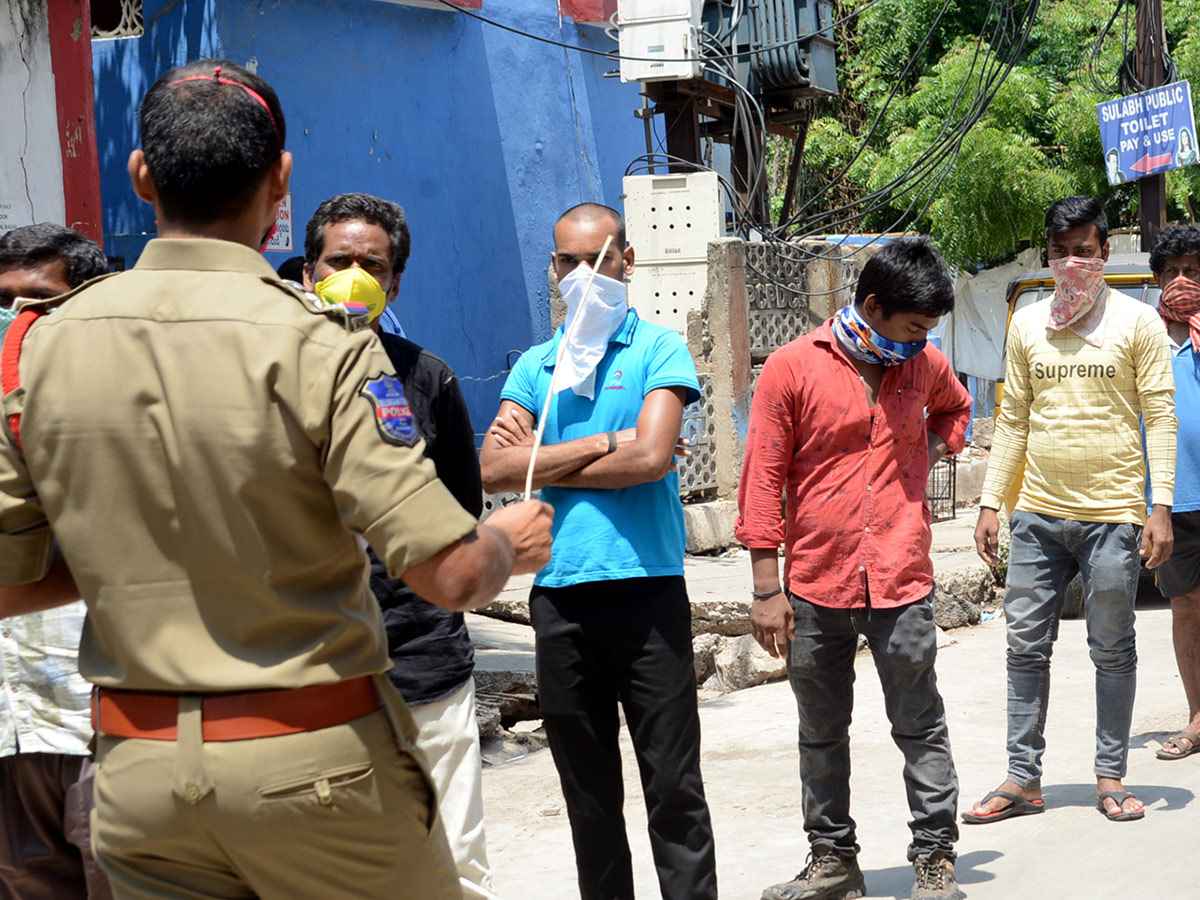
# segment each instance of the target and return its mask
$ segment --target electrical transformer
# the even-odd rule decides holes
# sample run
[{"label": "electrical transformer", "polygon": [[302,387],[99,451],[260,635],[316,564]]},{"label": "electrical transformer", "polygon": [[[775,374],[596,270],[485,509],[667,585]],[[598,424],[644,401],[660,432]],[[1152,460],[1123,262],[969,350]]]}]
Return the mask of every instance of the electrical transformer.
[{"label": "electrical transformer", "polygon": [[749,90],[759,96],[798,97],[837,95],[837,83],[832,0],[618,0],[617,11],[621,81],[642,82],[695,79],[704,75],[704,56],[717,56],[720,67],[734,70]]}]

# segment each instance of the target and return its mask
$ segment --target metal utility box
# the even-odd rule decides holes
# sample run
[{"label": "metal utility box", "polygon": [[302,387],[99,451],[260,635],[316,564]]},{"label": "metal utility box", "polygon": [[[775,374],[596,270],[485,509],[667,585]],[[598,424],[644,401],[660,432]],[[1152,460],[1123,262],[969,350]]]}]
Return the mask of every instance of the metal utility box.
[{"label": "metal utility box", "polygon": [[698,37],[702,0],[618,0],[617,11],[621,82],[640,82],[670,80],[689,80],[700,76],[702,66],[698,49]]},{"label": "metal utility box", "polygon": [[[751,89],[767,96],[814,97],[838,94],[835,46],[833,31],[833,4],[828,0],[758,0],[749,7],[747,18],[751,51],[757,51],[750,57]],[[808,40],[799,40],[808,34]]]},{"label": "metal utility box", "polygon": [[623,181],[628,242],[635,250],[635,270],[629,285],[629,299],[643,317],[685,334],[688,312],[701,306],[707,285],[707,247],[709,242],[722,237],[724,228],[724,208],[717,174],[712,171],[683,174],[626,176]]}]

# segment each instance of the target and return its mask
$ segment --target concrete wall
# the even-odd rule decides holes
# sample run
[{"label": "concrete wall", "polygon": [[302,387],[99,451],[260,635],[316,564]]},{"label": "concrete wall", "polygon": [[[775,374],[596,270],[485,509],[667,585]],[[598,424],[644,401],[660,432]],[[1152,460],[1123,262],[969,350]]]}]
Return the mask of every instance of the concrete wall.
[{"label": "concrete wall", "polygon": [[[641,123],[631,114],[640,103],[637,89],[602,75],[616,64],[514,35],[455,13],[413,8],[374,0],[145,0],[145,37],[94,42],[96,102],[108,253],[134,261],[153,231],[153,212],[130,193],[124,163],[137,142],[136,103],[165,69],[200,56],[221,55],[256,69],[278,91],[287,120],[289,149],[294,153],[293,213],[300,243],[304,225],[321,199],[355,189],[377,194],[404,204],[413,230],[413,251],[394,309],[412,338],[447,359],[459,374],[478,432],[496,410],[509,350],[521,350],[551,333],[546,273],[552,222],[563,209],[588,199],[617,206],[625,165],[645,150]],[[526,31],[605,51],[615,46],[598,30],[558,22],[555,0],[485,0],[481,13]],[[291,254],[270,252],[267,258],[275,265]]]},{"label": "concrete wall", "polygon": [[56,101],[49,26],[45,4],[14,0],[0,0],[0,107],[0,190],[0,233],[47,220],[65,225],[64,195],[59,138],[54,112]]}]

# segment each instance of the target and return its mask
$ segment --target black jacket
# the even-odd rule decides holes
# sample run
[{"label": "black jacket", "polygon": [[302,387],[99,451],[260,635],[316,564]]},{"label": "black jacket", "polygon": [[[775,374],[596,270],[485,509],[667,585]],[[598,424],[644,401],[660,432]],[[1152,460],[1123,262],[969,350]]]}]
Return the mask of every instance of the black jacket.
[{"label": "black jacket", "polygon": [[[423,600],[402,581],[388,578],[385,566],[371,553],[371,587],[382,607],[393,668],[388,675],[409,705],[419,705],[444,699],[458,690],[473,673],[473,649],[462,613],[450,613]],[[413,342],[394,334],[378,335],[402,383],[418,429],[425,441],[425,455],[434,462],[440,480],[467,511],[478,518],[483,508],[482,486],[472,424],[457,378],[448,365]]]}]

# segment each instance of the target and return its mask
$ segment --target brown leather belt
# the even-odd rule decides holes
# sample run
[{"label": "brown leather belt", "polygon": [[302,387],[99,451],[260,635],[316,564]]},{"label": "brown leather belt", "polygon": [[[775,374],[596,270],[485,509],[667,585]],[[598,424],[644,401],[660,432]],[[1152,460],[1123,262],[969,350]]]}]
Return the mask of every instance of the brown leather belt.
[{"label": "brown leather belt", "polygon": [[[201,700],[203,741],[237,741],[313,731],[345,723],[373,712],[382,705],[370,676],[345,681],[301,688],[207,695]],[[147,693],[99,688],[92,693],[92,722],[95,732],[114,737],[176,741],[179,695]]]}]

